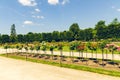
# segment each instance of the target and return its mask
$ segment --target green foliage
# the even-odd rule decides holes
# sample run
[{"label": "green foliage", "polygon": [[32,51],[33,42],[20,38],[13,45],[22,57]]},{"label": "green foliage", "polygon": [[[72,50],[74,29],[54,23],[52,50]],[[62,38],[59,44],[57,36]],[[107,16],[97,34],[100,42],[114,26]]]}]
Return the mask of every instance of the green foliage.
[{"label": "green foliage", "polygon": [[110,44],[108,47],[108,48],[110,52],[113,51],[117,50],[117,48],[114,44]]},{"label": "green foliage", "polygon": [[10,37],[9,36],[5,34],[6,35],[2,35],[1,38],[1,42],[4,43],[9,43],[10,41]]},{"label": "green foliage", "polygon": [[14,23],[11,27],[11,28],[10,41],[12,42],[16,42],[16,38],[17,34],[16,33],[15,25]]},{"label": "green foliage", "polygon": [[87,44],[87,48],[90,50],[92,50],[91,44],[93,43],[89,42]]},{"label": "green foliage", "polygon": [[44,41],[42,41],[41,45],[42,45],[41,49],[44,51],[48,50],[47,49],[46,42]]},{"label": "green foliage", "polygon": [[79,29],[80,31],[79,25],[76,23],[74,23],[70,26],[69,31],[72,32],[74,39],[75,40],[77,40],[79,35],[78,36],[79,32]]},{"label": "green foliage", "polygon": [[85,49],[85,43],[80,43],[77,47],[77,51],[84,51]]},{"label": "green foliage", "polygon": [[49,49],[51,50],[49,51],[53,51],[55,47],[54,45],[51,45]]},{"label": "green foliage", "polygon": [[106,39],[107,37],[107,29],[105,28],[107,28],[105,24],[105,21],[99,21],[96,26],[95,28],[97,37],[99,39]]},{"label": "green foliage", "polygon": [[52,36],[52,40],[55,40],[57,43],[60,39],[58,38],[60,38],[59,33],[58,31],[53,31]]},{"label": "green foliage", "polygon": [[74,41],[70,43],[69,48],[71,50],[76,50],[79,45],[81,42]]},{"label": "green foliage", "polygon": [[58,44],[58,50],[63,50],[63,45],[62,44]]},{"label": "green foliage", "polygon": [[11,32],[10,36],[6,34],[0,35],[0,43],[15,43],[13,42],[27,43],[36,42],[34,41],[40,42],[44,41],[49,42],[56,41],[54,42],[66,41],[70,41],[68,42],[76,40],[80,41],[78,40],[83,41],[90,41],[94,40],[94,41],[98,40],[100,41],[104,39],[108,40],[110,39],[112,41],[120,41],[120,23],[116,17],[110,24],[106,25],[104,20],[103,22],[102,20],[97,22],[97,25],[96,23],[95,28],[92,28],[80,29],[78,23],[73,23],[69,28],[69,30],[61,31],[63,32],[55,31],[47,33],[37,33],[27,32],[29,33],[22,35],[24,34],[18,34],[17,36],[16,32],[15,25],[14,23],[11,27]]},{"label": "green foliage", "polygon": [[[38,52],[39,49],[40,51],[40,45],[36,45],[35,48]],[[34,48],[30,47],[33,49],[34,49]]]},{"label": "green foliage", "polygon": [[20,46],[18,45],[16,45],[16,49],[19,49]]},{"label": "green foliage", "polygon": [[21,50],[22,50],[22,49],[21,45],[18,49]]},{"label": "green foliage", "polygon": [[80,29],[78,24],[76,23],[74,23],[70,26],[69,31],[70,31],[74,33],[74,35],[78,34],[78,33]]},{"label": "green foliage", "polygon": [[30,46],[30,50],[33,51],[34,49],[34,47],[32,46]]},{"label": "green foliage", "polygon": [[27,51],[28,50],[28,46],[26,46],[23,48]]},{"label": "green foliage", "polygon": [[23,43],[25,40],[24,39],[24,35],[20,34],[18,34],[17,37],[17,42]]},{"label": "green foliage", "polygon": [[75,45],[74,44],[70,44],[69,49],[71,50],[75,50]]},{"label": "green foliage", "polygon": [[92,42],[88,42],[87,47],[88,45],[88,49],[96,51],[98,48],[98,43],[94,42],[90,43]]},{"label": "green foliage", "polygon": [[45,45],[43,45],[41,49],[44,51],[46,51],[47,50],[47,46]]},{"label": "green foliage", "polygon": [[4,47],[4,49],[8,49],[9,48],[8,44],[5,44]]},{"label": "green foliage", "polygon": [[105,45],[109,43],[106,41],[101,42],[99,44],[99,48],[102,50],[107,46]]},{"label": "green foliage", "polygon": [[14,23],[11,27],[11,36],[16,37],[16,32],[15,25]]}]

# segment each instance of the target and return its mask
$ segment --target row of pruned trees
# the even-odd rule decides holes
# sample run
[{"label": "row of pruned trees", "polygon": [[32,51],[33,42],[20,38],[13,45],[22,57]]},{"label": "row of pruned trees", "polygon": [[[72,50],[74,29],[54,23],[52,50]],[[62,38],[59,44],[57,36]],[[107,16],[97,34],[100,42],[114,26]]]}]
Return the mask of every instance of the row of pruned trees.
[{"label": "row of pruned trees", "polygon": [[[75,51],[79,52],[79,56],[78,57],[82,59],[84,58],[83,53],[86,53],[86,59],[87,57],[87,52],[91,53],[91,58],[89,59],[92,59],[97,60],[98,56],[97,57],[98,51],[100,51],[102,56],[102,60],[108,59],[108,52],[109,52],[113,55],[111,55],[112,57],[112,61],[114,61],[114,52],[117,51],[119,52],[120,51],[120,47],[114,44],[107,41],[99,42],[84,42],[72,41],[74,42],[70,42],[69,45],[66,46],[69,47],[70,53],[69,57],[70,55],[70,57],[74,57],[74,53]],[[44,54],[47,54],[46,51],[47,50],[51,51],[51,55],[53,55],[55,49],[61,50],[60,51],[61,54],[59,55],[63,56],[63,51],[62,51],[64,48],[64,44],[60,43],[62,44],[52,44],[52,43],[48,45],[48,44],[45,43],[47,42],[43,42],[40,44],[41,43],[33,44],[17,44],[13,46],[11,46],[7,44],[4,45],[4,49],[6,49],[6,51],[11,48],[14,50],[14,48],[16,48],[18,53],[18,51],[21,52],[27,51],[28,53],[28,50],[32,52],[29,53],[36,53],[36,50],[38,54],[40,50],[44,51]],[[97,55],[95,56],[94,58],[93,53]]]}]

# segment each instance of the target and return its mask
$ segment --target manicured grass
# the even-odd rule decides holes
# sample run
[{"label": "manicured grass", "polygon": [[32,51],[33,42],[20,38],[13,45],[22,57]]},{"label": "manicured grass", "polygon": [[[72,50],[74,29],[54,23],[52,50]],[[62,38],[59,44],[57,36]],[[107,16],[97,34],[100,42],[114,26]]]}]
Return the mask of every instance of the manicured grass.
[{"label": "manicured grass", "polygon": [[[80,65],[71,64],[67,64],[63,63],[61,64],[57,62],[55,62],[44,60],[39,60],[41,59],[37,60],[39,59],[27,58],[27,61],[39,63],[51,65],[56,66],[61,66],[61,67],[73,69],[87,71],[97,73],[107,75],[113,76],[120,77],[120,72],[118,71],[107,70],[99,68],[94,68],[86,66]],[[25,57],[21,56],[8,56],[8,58],[10,58],[22,60],[26,60]],[[6,55],[4,54],[0,54],[0,56],[6,57]]]}]

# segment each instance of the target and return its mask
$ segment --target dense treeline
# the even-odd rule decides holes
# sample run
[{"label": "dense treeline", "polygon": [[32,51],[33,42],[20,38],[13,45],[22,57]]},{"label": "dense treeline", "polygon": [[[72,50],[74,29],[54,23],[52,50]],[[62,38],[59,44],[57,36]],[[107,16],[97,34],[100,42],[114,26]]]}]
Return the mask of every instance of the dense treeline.
[{"label": "dense treeline", "polygon": [[54,31],[50,33],[34,33],[30,32],[26,34],[25,35],[21,34],[16,35],[15,25],[13,24],[11,27],[11,33],[10,35],[4,34],[0,35],[0,43],[13,42],[20,42],[24,43],[26,42],[30,42],[39,41],[37,42],[46,41],[50,42],[53,41],[57,41],[55,42],[64,41],[72,41],[76,40],[87,41],[97,40],[106,39],[119,40],[120,38],[120,22],[116,19],[114,19],[110,24],[106,25],[104,20],[103,22],[102,20],[97,23],[94,28],[92,28],[80,29],[79,25],[77,23],[73,23],[70,27],[68,31],[58,32],[60,31]]}]

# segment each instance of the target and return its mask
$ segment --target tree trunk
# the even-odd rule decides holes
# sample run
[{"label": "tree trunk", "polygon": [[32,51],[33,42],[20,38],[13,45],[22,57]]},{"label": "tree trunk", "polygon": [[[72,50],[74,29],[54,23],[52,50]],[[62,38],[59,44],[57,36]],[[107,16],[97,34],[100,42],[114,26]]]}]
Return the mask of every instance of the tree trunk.
[{"label": "tree trunk", "polygon": [[70,51],[69,54],[69,58],[71,58],[71,52],[73,51]]},{"label": "tree trunk", "polygon": [[7,56],[8,58],[7,48],[6,51]]},{"label": "tree trunk", "polygon": [[104,50],[102,48],[102,65],[104,65]]},{"label": "tree trunk", "polygon": [[52,59],[53,61],[53,51],[51,51]]},{"label": "tree trunk", "polygon": [[[87,54],[87,49],[86,52],[86,60],[88,60],[87,57],[88,59]],[[88,65],[88,62],[87,64],[88,61],[86,61],[86,65]]]},{"label": "tree trunk", "polygon": [[80,50],[79,53],[79,59],[81,57],[80,54]]},{"label": "tree trunk", "polygon": [[62,50],[60,50],[60,67],[62,67]]},{"label": "tree trunk", "polygon": [[96,61],[97,59],[97,49],[96,51]]},{"label": "tree trunk", "polygon": [[81,53],[82,61],[83,59],[83,50]]},{"label": "tree trunk", "polygon": [[72,62],[74,62],[74,54],[72,50]]},{"label": "tree trunk", "polygon": [[114,62],[114,51],[112,49],[112,62]]},{"label": "tree trunk", "polygon": [[91,59],[93,59],[93,51],[92,49]]},{"label": "tree trunk", "polygon": [[106,52],[106,61],[108,58],[107,49]]}]

